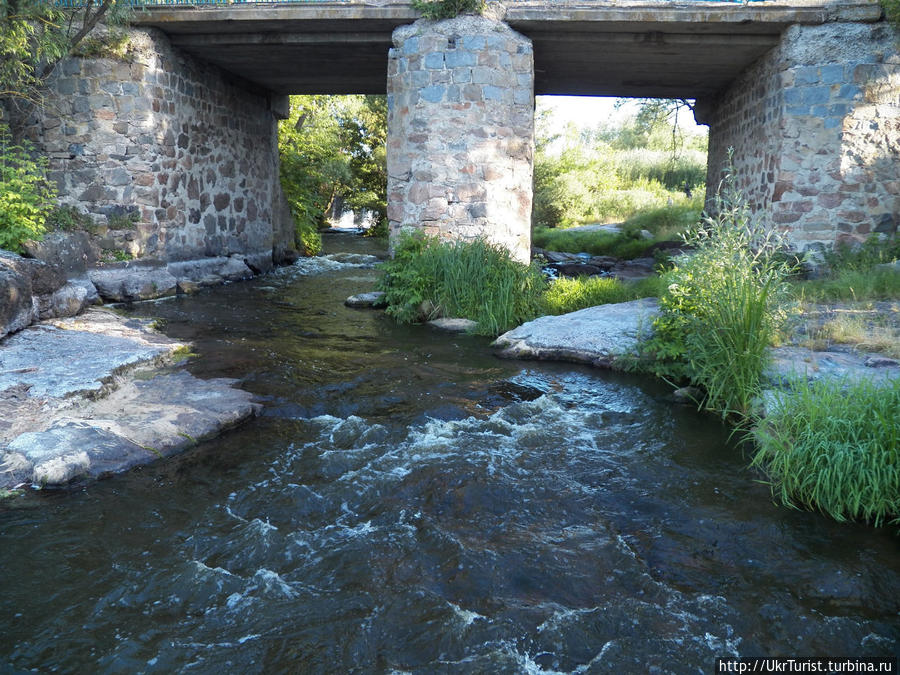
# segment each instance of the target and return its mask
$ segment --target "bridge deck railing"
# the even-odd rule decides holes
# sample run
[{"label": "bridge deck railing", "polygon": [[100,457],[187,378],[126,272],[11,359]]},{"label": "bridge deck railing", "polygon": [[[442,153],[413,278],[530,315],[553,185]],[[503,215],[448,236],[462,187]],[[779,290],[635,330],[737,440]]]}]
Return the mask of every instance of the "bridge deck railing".
[{"label": "bridge deck railing", "polygon": [[[201,6],[216,5],[262,5],[285,4],[319,4],[323,3],[368,4],[359,0],[118,0],[118,2],[131,5],[144,7],[181,5],[186,6],[197,5]],[[53,5],[61,7],[74,8],[101,4],[101,0],[51,0]],[[734,4],[745,4],[751,2],[762,2],[767,0],[693,0],[695,1]],[[662,4],[669,2],[684,2],[684,0],[656,0]],[[544,0],[548,2],[570,3],[571,0]],[[589,2],[611,2],[615,0],[581,0]],[[530,0],[505,0],[509,3],[526,2]]]}]

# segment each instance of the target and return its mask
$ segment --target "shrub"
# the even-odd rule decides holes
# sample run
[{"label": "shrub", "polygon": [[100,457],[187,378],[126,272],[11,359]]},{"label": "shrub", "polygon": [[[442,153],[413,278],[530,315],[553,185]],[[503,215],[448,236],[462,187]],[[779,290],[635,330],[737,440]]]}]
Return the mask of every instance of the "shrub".
[{"label": "shrub", "polygon": [[838,520],[859,519],[871,521],[877,526],[888,519],[900,517],[900,423],[896,414],[900,407],[900,378],[883,387],[866,381],[850,384],[837,381],[802,382],[794,384],[793,391],[781,393],[775,408],[751,435],[759,446],[752,463],[764,469],[770,477],[774,495],[784,504],[817,509]]},{"label": "shrub", "polygon": [[81,230],[92,232],[96,229],[96,225],[90,215],[82,213],[77,207],[70,205],[60,205],[50,210],[46,218],[45,224],[47,228],[59,231],[66,231]]},{"label": "shrub", "polygon": [[685,376],[707,392],[706,407],[745,418],[759,390],[759,381],[768,357],[768,347],[780,322],[779,301],[784,293],[790,269],[784,258],[774,255],[780,248],[774,233],[752,219],[748,203],[734,181],[733,173],[729,171],[715,198],[715,216],[709,216],[684,238],[696,251],[690,258],[675,265],[666,276],[667,287],[660,299],[661,316],[654,322],[655,335],[644,347],[661,362],[653,368],[659,374],[676,377]]},{"label": "shrub", "polygon": [[411,4],[412,8],[421,13],[424,18],[433,19],[442,19],[453,18],[463,13],[473,13],[480,14],[484,11],[485,4],[484,0],[412,0]]},{"label": "shrub", "polygon": [[34,159],[31,147],[27,144],[16,145],[12,143],[8,127],[0,124],[0,248],[21,252],[23,242],[32,239],[38,239],[44,234],[46,217],[53,207],[56,191],[46,178],[47,162],[45,158]]},{"label": "shrub", "polygon": [[543,298],[545,313],[555,315],[562,314],[593,306],[631,301],[640,298],[657,296],[662,291],[659,277],[654,277],[634,282],[623,282],[614,278],[591,277],[574,278],[561,278],[553,281],[544,293]]},{"label": "shrub", "polygon": [[496,335],[536,316],[540,309],[541,296],[545,283],[537,265],[524,265],[513,260],[508,251],[483,240],[445,242],[416,232],[401,234],[395,246],[393,259],[382,264],[378,288],[385,292],[386,312],[400,321],[407,323],[440,316],[464,317],[477,322],[476,334]]},{"label": "shrub", "polygon": [[302,255],[307,256],[314,256],[320,254],[322,247],[322,241],[321,236],[316,226],[307,219],[295,218],[295,245]]}]

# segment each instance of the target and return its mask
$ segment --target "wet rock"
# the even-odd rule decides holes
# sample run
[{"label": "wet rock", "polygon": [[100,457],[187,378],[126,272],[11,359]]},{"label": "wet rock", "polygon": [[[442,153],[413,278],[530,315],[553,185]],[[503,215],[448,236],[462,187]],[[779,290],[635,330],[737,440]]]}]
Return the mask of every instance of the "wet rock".
[{"label": "wet rock", "polygon": [[32,295],[30,278],[8,267],[0,267],[0,338],[23,329],[31,324],[37,318],[37,309]]},{"label": "wet rock", "polygon": [[[54,325],[43,324],[11,336],[0,351],[0,390],[19,385],[27,385],[31,396],[65,397],[75,394],[95,394],[100,392],[115,373],[127,368],[154,361],[172,352],[183,344],[157,334],[150,334],[117,321],[118,317],[102,310],[91,310],[75,321],[69,319]],[[104,334],[104,315],[110,315],[117,328],[117,334]]]},{"label": "wet rock", "polygon": [[672,394],[672,396],[676,402],[687,404],[696,404],[701,401],[704,397],[703,391],[696,387],[691,386],[687,386],[676,389]]},{"label": "wet rock", "polygon": [[578,255],[574,253],[553,251],[534,247],[532,250],[533,257],[541,256],[550,263],[561,263],[575,261],[579,261],[580,259]]},{"label": "wet rock", "polygon": [[124,301],[129,302],[157,298],[176,294],[177,279],[166,269],[166,262],[144,260],[113,264],[88,271],[89,280],[95,285],[99,294],[104,300],[120,302]]},{"label": "wet rock", "polygon": [[266,273],[274,269],[274,264],[272,251],[254,254],[246,254],[239,256],[231,256],[239,259],[251,270],[252,274],[257,275]]},{"label": "wet rock", "polygon": [[654,258],[639,258],[631,260],[625,260],[618,263],[612,269],[611,274],[617,278],[624,281],[627,280],[631,281],[649,278],[655,274],[655,270],[656,262]]},{"label": "wet rock", "polygon": [[55,232],[45,235],[41,241],[26,242],[24,246],[25,252],[28,257],[40,259],[51,265],[60,268],[66,276],[83,276],[89,266],[96,264],[99,259],[99,251],[92,243],[88,234],[80,231],[74,232]]},{"label": "wet rock", "polygon": [[650,335],[652,323],[659,311],[656,299],[646,298],[625,303],[611,304],[588,308],[559,316],[545,316],[526,323],[500,336],[493,344],[500,350],[501,357],[572,361],[606,367],[615,367],[616,361],[622,357],[635,354],[640,340]]},{"label": "wet rock", "polygon": [[464,318],[446,318],[442,317],[427,322],[429,326],[443,331],[455,333],[464,333],[472,331],[477,327],[477,322]]},{"label": "wet rock", "polygon": [[61,318],[75,316],[91,306],[100,302],[96,287],[86,278],[69,280],[65,285],[50,295],[46,295],[38,297],[39,315],[40,320],[52,318]]},{"label": "wet rock", "polygon": [[900,361],[891,358],[874,355],[865,359],[864,366],[870,368],[900,368]]},{"label": "wet rock", "polygon": [[252,394],[235,388],[235,381],[226,379],[199,380],[186,372],[147,372],[140,379],[127,376],[137,366],[148,367],[169,356],[180,343],[148,330],[146,321],[127,319],[103,310],[90,310],[81,317],[36,326],[11,337],[0,352],[0,487],[7,488],[24,483],[59,485],[82,478],[96,478],[173,454],[215,435],[258,413],[260,406],[252,400]]},{"label": "wet rock", "polygon": [[215,257],[193,260],[172,262],[168,263],[166,270],[176,279],[176,285],[184,292],[201,287],[221,284],[225,281],[236,281],[250,278],[254,275],[250,267],[244,262],[243,257]]},{"label": "wet rock", "polygon": [[347,298],[344,303],[346,306],[356,308],[368,308],[381,307],[385,305],[384,299],[384,292],[378,291],[363,293],[354,295]]},{"label": "wet rock", "polygon": [[66,276],[61,267],[49,264],[41,260],[30,258],[25,258],[9,251],[0,250],[0,265],[30,279],[31,290],[34,295],[50,294],[62,287],[66,282]]},{"label": "wet rock", "polygon": [[600,267],[585,263],[577,262],[567,262],[565,263],[553,263],[547,266],[556,270],[558,274],[562,276],[573,277],[591,276],[599,274],[604,271]]}]

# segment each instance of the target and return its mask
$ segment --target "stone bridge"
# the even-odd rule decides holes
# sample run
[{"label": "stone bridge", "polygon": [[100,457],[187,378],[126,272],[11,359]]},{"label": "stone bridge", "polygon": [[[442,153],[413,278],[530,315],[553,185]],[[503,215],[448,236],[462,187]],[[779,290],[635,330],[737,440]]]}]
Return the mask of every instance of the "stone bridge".
[{"label": "stone bridge", "polygon": [[254,268],[265,269],[291,248],[292,226],[278,182],[277,121],[288,113],[288,93],[387,93],[389,101],[388,160],[389,220],[393,231],[408,225],[449,236],[486,236],[510,248],[522,260],[529,256],[534,94],[563,94],[694,98],[699,122],[710,124],[709,186],[717,185],[727,148],[733,147],[737,173],[750,199],[789,231],[797,249],[896,231],[900,218],[900,34],[884,21],[878,0],[798,0],[746,3],[643,0],[529,0],[490,5],[485,17],[466,16],[443,22],[419,21],[407,1],[150,6],[138,12],[129,60],[73,59],[58,69],[53,86],[56,96],[30,134],[51,153],[54,175],[66,200],[102,218],[131,213],[138,223],[132,252],[165,260],[240,255]]}]

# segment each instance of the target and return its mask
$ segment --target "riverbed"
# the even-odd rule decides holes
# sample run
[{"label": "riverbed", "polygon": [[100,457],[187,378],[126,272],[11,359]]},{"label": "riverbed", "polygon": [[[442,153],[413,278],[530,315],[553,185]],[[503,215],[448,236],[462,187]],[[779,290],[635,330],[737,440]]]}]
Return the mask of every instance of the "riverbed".
[{"label": "riverbed", "polygon": [[712,672],[715,657],[772,655],[899,656],[900,645],[900,543],[895,526],[877,529],[776,506],[727,428],[688,407],[672,405],[667,387],[651,380],[570,365],[498,360],[483,337],[443,334],[424,326],[399,326],[380,312],[345,308],[342,299],[373,287],[377,243],[343,234],[327,236],[325,258],[301,261],[265,277],[129,309],[134,315],[160,318],[169,337],[192,341],[198,356],[188,366],[197,377],[236,377],[265,407],[259,418],[187,453],[98,483],[61,491],[39,491],[0,504],[0,672],[171,673],[391,672],[506,673]]}]

